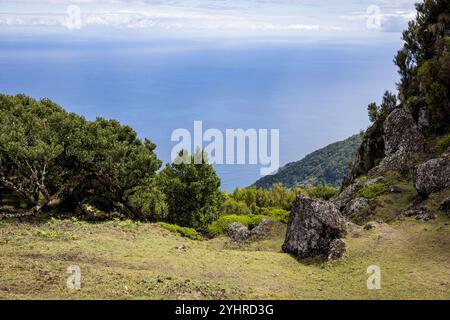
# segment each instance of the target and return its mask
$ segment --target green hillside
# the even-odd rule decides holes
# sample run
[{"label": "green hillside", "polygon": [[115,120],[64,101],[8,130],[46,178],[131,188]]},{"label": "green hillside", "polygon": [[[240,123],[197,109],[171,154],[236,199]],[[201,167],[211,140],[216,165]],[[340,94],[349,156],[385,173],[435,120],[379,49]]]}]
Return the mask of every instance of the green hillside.
[{"label": "green hillside", "polygon": [[337,142],[329,145],[308,155],[300,161],[290,163],[280,169],[277,174],[270,176],[263,177],[255,183],[255,186],[262,188],[269,188],[275,183],[282,183],[290,188],[299,185],[328,184],[335,186],[339,186],[346,175],[348,171],[348,163],[351,161],[353,153],[359,146],[362,140],[361,136],[357,134],[343,141]]}]

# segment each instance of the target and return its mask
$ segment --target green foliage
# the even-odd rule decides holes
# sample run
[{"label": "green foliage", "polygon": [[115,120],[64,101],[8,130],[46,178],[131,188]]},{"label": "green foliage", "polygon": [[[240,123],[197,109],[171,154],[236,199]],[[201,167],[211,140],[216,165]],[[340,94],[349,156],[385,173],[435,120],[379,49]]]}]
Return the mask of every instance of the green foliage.
[{"label": "green foliage", "polygon": [[277,208],[262,208],[260,212],[260,215],[264,216],[270,219],[282,222],[287,224],[289,219],[290,211],[285,210]]},{"label": "green foliage", "polygon": [[331,186],[325,185],[318,185],[313,187],[303,190],[304,193],[311,198],[318,199],[329,200],[333,198],[339,194],[339,189]]},{"label": "green foliage", "polygon": [[[166,196],[168,207],[167,222],[195,229],[202,232],[206,232],[207,227],[210,223],[218,218],[220,207],[223,201],[223,196],[219,189],[220,185],[220,180],[211,164],[207,163],[206,155],[202,151],[198,150],[194,156],[189,156],[186,151],[181,151],[178,158],[171,164],[167,165],[160,175],[162,190]],[[195,159],[200,159],[199,164],[195,164]]]},{"label": "green foliage", "polygon": [[238,188],[229,196],[235,201],[245,205],[254,214],[261,214],[261,210],[264,208],[277,208],[285,210],[291,210],[295,202],[297,191],[286,187],[280,183],[276,183],[269,189],[257,188],[254,186],[247,188]]},{"label": "green foliage", "polygon": [[243,216],[237,215],[225,215],[227,216],[222,216],[217,220],[208,226],[208,233],[213,237],[219,236],[227,233],[229,225],[234,222],[238,222],[251,229],[257,226],[263,219],[268,217],[257,215],[247,215]]},{"label": "green foliage", "polygon": [[372,103],[368,105],[368,110],[369,118],[371,122],[375,122],[378,120],[384,121],[386,117],[390,114],[390,112],[396,108],[397,104],[397,98],[395,95],[388,91],[386,91],[383,97],[382,102],[380,106],[377,106],[376,103]]},{"label": "green foliage", "polygon": [[348,173],[348,163],[352,160],[354,151],[360,146],[362,139],[361,135],[357,134],[343,141],[332,144],[322,149],[316,151],[308,155],[302,160],[288,164],[280,169],[275,175],[267,176],[260,179],[254,184],[259,188],[269,189],[276,183],[281,183],[285,186],[291,188],[309,186],[317,184],[327,184],[338,187],[344,178]]},{"label": "green foliage", "polygon": [[416,19],[410,22],[407,29],[403,34],[404,46],[398,53],[395,59],[401,78],[399,85],[400,97],[401,102],[417,117],[424,108],[430,119],[430,127],[428,131],[432,134],[442,134],[449,130],[450,106],[450,56],[449,51],[450,7],[447,0],[428,0],[416,4],[417,14]]},{"label": "green foliage", "polygon": [[181,227],[177,225],[170,224],[162,222],[157,223],[163,228],[175,234],[195,240],[200,241],[204,240],[202,236],[194,229],[185,227]]},{"label": "green foliage", "polygon": [[230,214],[239,215],[248,215],[252,213],[245,203],[241,201],[237,201],[233,199],[227,199],[222,205],[220,211],[221,215],[232,215]]},{"label": "green foliage", "polygon": [[442,155],[445,152],[450,149],[450,134],[448,134],[438,139],[437,143],[436,144],[436,152],[438,156]]},{"label": "green foliage", "polygon": [[71,211],[80,204],[89,203],[104,211],[120,211],[126,216],[136,219],[145,219],[138,205],[134,204],[131,199],[137,187],[145,186],[153,179],[161,164],[154,153],[155,145],[148,140],[141,141],[130,127],[121,125],[117,121],[98,118],[94,121],[88,121],[81,117],[66,111],[46,98],[38,101],[23,95],[12,96],[0,95],[0,182],[0,187],[11,191],[24,202],[32,213],[62,208],[66,211]]},{"label": "green foliage", "polygon": [[389,191],[389,186],[384,183],[377,183],[370,186],[364,188],[359,191],[359,195],[367,199],[372,199],[384,194]]}]

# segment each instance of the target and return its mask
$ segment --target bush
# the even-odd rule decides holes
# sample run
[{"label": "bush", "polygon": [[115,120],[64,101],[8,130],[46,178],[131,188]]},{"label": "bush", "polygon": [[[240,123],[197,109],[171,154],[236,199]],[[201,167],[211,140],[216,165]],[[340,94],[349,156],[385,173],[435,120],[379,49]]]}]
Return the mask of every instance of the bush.
[{"label": "bush", "polygon": [[163,228],[177,235],[192,239],[193,240],[202,241],[203,237],[194,229],[185,227],[181,227],[177,225],[161,222],[157,223]]},{"label": "bush", "polygon": [[285,210],[277,208],[261,208],[260,214],[273,220],[279,221],[287,224],[290,212],[290,211]]},{"label": "bush", "polygon": [[359,195],[367,199],[372,199],[377,197],[387,192],[388,192],[389,188],[386,184],[382,183],[378,183],[364,188],[359,191]]},{"label": "bush", "polygon": [[316,199],[330,200],[332,198],[338,195],[339,191],[338,189],[327,185],[317,185],[313,187],[305,190],[304,191],[308,197]]},{"label": "bush", "polygon": [[234,222],[238,222],[251,229],[257,226],[263,219],[268,217],[260,215],[246,215],[242,216],[238,215],[225,215],[220,218],[209,225],[208,230],[209,234],[213,237],[219,236],[227,233],[229,224]]},{"label": "bush", "polygon": [[436,152],[438,156],[439,156],[446,152],[450,147],[450,134],[449,134],[442,137],[437,141],[436,146]]},{"label": "bush", "polygon": [[220,211],[222,215],[248,215],[252,213],[251,211],[246,204],[246,203],[232,199],[227,199],[222,205]]}]

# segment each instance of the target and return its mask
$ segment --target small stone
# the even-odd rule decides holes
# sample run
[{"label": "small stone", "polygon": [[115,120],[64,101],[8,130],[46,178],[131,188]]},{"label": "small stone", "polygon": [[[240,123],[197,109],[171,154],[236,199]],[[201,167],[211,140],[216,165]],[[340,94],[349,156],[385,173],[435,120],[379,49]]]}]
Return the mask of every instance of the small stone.
[{"label": "small stone", "polygon": [[435,219],[436,217],[435,215],[431,213],[426,212],[421,214],[416,217],[416,220],[425,221],[429,221]]},{"label": "small stone", "polygon": [[371,224],[369,223],[364,226],[364,230],[368,231],[374,228],[375,227]]},{"label": "small stone", "polygon": [[440,208],[440,210],[445,211],[443,212],[449,213],[450,211],[450,198],[448,198],[448,199],[441,203]]},{"label": "small stone", "polygon": [[398,194],[403,192],[402,191],[399,187],[395,186],[391,186],[389,190],[390,190],[390,193]]}]

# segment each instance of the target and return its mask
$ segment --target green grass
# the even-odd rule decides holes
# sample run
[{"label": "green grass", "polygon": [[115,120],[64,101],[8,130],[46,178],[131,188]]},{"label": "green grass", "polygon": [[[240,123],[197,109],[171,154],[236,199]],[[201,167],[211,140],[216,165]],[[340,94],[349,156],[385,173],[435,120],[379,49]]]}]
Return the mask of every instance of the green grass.
[{"label": "green grass", "polygon": [[[0,299],[284,299],[450,299],[450,218],[441,214],[437,220],[428,223],[417,221],[412,218],[387,224],[376,224],[376,229],[365,231],[353,224],[346,239],[348,250],[343,259],[333,263],[300,262],[279,250],[284,238],[284,228],[274,238],[243,245],[235,245],[224,236],[206,241],[196,241],[175,235],[156,224],[149,224],[120,221],[90,223],[74,220],[52,220],[29,223],[20,223],[15,220],[0,221]],[[368,290],[366,286],[367,275],[366,270],[369,265],[379,265],[382,273],[382,290]],[[81,290],[71,291],[66,288],[67,268],[73,264],[81,267],[82,283]],[[77,237],[47,236],[63,234]]]},{"label": "green grass", "polygon": [[436,143],[436,154],[439,156],[443,154],[445,152],[450,148],[450,134],[448,134],[438,139]]},{"label": "green grass", "polygon": [[389,188],[387,184],[383,183],[377,183],[370,186],[364,188],[359,191],[359,195],[367,199],[373,199],[382,195],[388,192]]},{"label": "green grass", "polygon": [[204,239],[203,238],[195,229],[191,228],[181,227],[177,225],[170,224],[162,222],[157,223],[163,228],[175,234],[195,240],[201,241]]}]

